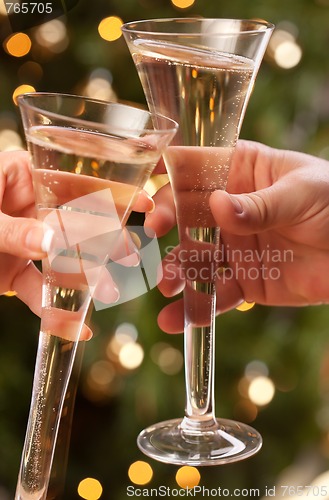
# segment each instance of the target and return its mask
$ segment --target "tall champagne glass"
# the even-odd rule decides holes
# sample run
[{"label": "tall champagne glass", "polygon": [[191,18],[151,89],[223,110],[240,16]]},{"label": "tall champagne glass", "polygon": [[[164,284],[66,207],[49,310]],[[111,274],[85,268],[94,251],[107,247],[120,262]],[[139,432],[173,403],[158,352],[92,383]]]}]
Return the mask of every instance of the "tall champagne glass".
[{"label": "tall champagne glass", "polygon": [[142,188],[176,130],[178,124],[164,117],[126,105],[91,100],[83,97],[57,94],[32,93],[18,97],[28,148],[31,155],[33,180],[38,218],[44,222],[45,230],[52,232],[52,242],[46,258],[42,262],[43,286],[41,324],[29,418],[15,498],[22,500],[42,500],[46,498],[61,413],[80,338],[92,297],[109,304],[118,298],[119,282],[114,283],[105,265],[110,261],[126,266],[136,265],[137,253],[124,227],[130,212],[140,204]]},{"label": "tall champagne glass", "polygon": [[168,463],[198,465],[214,465],[231,462],[250,456],[260,449],[262,440],[258,432],[244,424],[224,419],[216,419],[214,413],[214,333],[216,302],[215,280],[218,269],[222,264],[219,248],[220,234],[209,207],[209,196],[214,190],[225,189],[231,159],[254,82],[273,27],[268,22],[247,20],[180,18],[132,22],[123,25],[123,33],[138,71],[150,110],[163,113],[179,123],[179,131],[164,156],[175,200],[180,243],[177,255],[184,273],[184,318],[186,398],[185,417],[156,424],[141,432],[138,438],[139,447],[149,456]]}]

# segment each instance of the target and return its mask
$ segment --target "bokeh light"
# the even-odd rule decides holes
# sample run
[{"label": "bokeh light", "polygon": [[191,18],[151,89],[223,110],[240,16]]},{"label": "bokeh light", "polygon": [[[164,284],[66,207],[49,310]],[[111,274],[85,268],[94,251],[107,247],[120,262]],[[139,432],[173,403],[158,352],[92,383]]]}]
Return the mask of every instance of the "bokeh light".
[{"label": "bokeh light", "polygon": [[128,473],[128,477],[132,483],[140,485],[144,485],[150,482],[153,476],[153,470],[151,466],[147,462],[143,461],[136,461],[129,466]]},{"label": "bokeh light", "polygon": [[274,54],[274,58],[276,62],[281,68],[285,69],[289,69],[297,66],[300,61],[302,57],[302,52],[301,47],[294,41],[288,40],[281,43],[276,49]]},{"label": "bokeh light", "polygon": [[236,307],[236,311],[237,310],[242,312],[247,311],[253,308],[255,304],[255,302],[248,302],[244,301],[243,303]]},{"label": "bokeh light", "polygon": [[36,90],[32,85],[26,84],[22,84],[15,89],[12,96],[14,102],[17,106],[17,97],[22,94],[26,93],[35,92]]},{"label": "bokeh light", "polygon": [[48,49],[52,52],[57,53],[63,52],[67,48],[69,43],[69,39],[67,34],[67,30],[66,26],[64,22],[58,19],[53,20],[48,22],[40,25],[37,30],[35,34],[35,38],[39,45]]},{"label": "bokeh light", "polygon": [[248,390],[248,394],[251,401],[258,406],[265,406],[271,402],[275,394],[275,387],[273,381],[269,377],[263,376],[258,376],[253,379],[250,383]]},{"label": "bokeh light", "polygon": [[293,23],[284,21],[278,25],[272,36],[268,46],[267,52],[270,58],[282,69],[290,69],[298,65],[302,57],[302,50],[296,40],[298,33],[298,29]]},{"label": "bokeh light", "polygon": [[27,61],[23,64],[22,64],[18,70],[18,76],[21,81],[28,81],[31,83],[35,83],[39,82],[42,78],[43,76],[43,71],[42,66],[38,63],[34,61]]},{"label": "bokeh light", "polygon": [[99,23],[98,28],[99,35],[106,41],[114,41],[118,39],[122,36],[121,25],[122,27],[123,22],[121,18],[116,16],[110,16],[105,18]]},{"label": "bokeh light", "polygon": [[171,0],[171,3],[176,7],[183,9],[185,9],[192,6],[195,2],[195,0]]},{"label": "bokeh light", "polygon": [[113,380],[115,375],[115,371],[112,364],[105,360],[100,360],[93,363],[90,368],[89,375],[92,380],[95,384],[100,385],[106,386],[110,384]]},{"label": "bokeh light", "polygon": [[109,101],[116,101],[117,97],[112,87],[112,82],[113,78],[111,72],[105,68],[97,68],[92,71],[90,75],[83,91],[86,96],[96,99],[104,100]]},{"label": "bokeh light", "polygon": [[116,361],[118,358],[121,350],[126,344],[131,343],[135,343],[138,337],[138,331],[135,325],[127,322],[119,324],[114,333],[107,346],[106,351],[108,358]]},{"label": "bokeh light", "polygon": [[258,413],[258,409],[256,405],[249,400],[247,399],[242,399],[235,404],[234,411],[234,416],[236,420],[245,422],[246,423],[252,423],[257,417]]},{"label": "bokeh light", "polygon": [[199,470],[195,467],[189,466],[184,466],[179,468],[176,474],[175,478],[177,483],[180,487],[185,489],[188,488],[192,489],[193,488],[199,484],[201,477]]},{"label": "bokeh light", "polygon": [[152,348],[150,354],[153,361],[158,365],[162,372],[168,375],[173,375],[178,373],[181,369],[183,365],[183,356],[181,352],[177,349],[166,343],[162,342],[157,342]]},{"label": "bokeh light", "polygon": [[13,151],[21,149],[23,149],[23,143],[20,135],[14,130],[9,129],[5,129],[0,131],[0,151]]},{"label": "bokeh light", "polygon": [[134,343],[129,342],[122,346],[119,355],[119,360],[121,364],[125,369],[132,370],[138,368],[141,364],[144,357],[144,353],[143,349],[140,344]]},{"label": "bokeh light", "polygon": [[6,7],[4,2],[0,1],[0,15],[5,16],[7,15],[7,12]]},{"label": "bokeh light", "polygon": [[86,500],[97,500],[101,497],[103,490],[101,483],[97,480],[89,477],[84,479],[79,483],[78,488],[78,493],[80,497]]},{"label": "bokeh light", "polygon": [[3,44],[5,49],[7,53],[15,57],[22,57],[28,54],[31,48],[32,44],[31,40],[27,34],[19,32],[21,33],[16,33],[7,38]]},{"label": "bokeh light", "polygon": [[245,375],[249,381],[250,380],[251,380],[258,376],[262,375],[263,376],[268,376],[269,372],[269,369],[267,365],[262,361],[258,360],[254,360],[250,362],[246,365],[245,371]]}]

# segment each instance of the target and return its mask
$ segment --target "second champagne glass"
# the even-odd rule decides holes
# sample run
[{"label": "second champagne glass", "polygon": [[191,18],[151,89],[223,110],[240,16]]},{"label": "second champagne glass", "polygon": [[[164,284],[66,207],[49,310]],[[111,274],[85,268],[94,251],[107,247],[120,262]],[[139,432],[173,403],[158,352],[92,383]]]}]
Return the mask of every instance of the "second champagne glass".
[{"label": "second champagne glass", "polygon": [[216,272],[221,265],[220,234],[209,207],[209,197],[214,190],[225,189],[231,160],[238,137],[247,105],[260,64],[274,26],[264,21],[221,19],[178,18],[131,22],[123,26],[123,32],[141,80],[150,110],[162,113],[179,122],[179,132],[164,156],[175,200],[180,244],[177,254],[177,262],[183,270],[185,282],[184,295],[184,321],[186,397],[185,417],[155,424],[140,433],[138,440],[139,447],[149,456],[168,463],[198,465],[214,465],[236,461],[252,455],[261,447],[262,439],[258,432],[244,424],[214,417],[214,333],[216,302]]},{"label": "second champagne glass", "polygon": [[22,95],[18,99],[32,164],[32,173],[36,202],[37,216],[53,234],[52,242],[46,258],[42,260],[43,283],[41,325],[29,417],[16,492],[15,500],[42,500],[46,498],[61,413],[81,334],[92,299],[96,298],[108,304],[119,296],[115,286],[120,290],[120,282],[113,283],[107,267],[109,260],[117,264],[134,265],[138,258],[125,227],[129,215],[139,201],[142,189],[165,148],[176,132],[177,124],[167,118],[130,106],[93,100],[78,96],[55,94],[34,93]]}]

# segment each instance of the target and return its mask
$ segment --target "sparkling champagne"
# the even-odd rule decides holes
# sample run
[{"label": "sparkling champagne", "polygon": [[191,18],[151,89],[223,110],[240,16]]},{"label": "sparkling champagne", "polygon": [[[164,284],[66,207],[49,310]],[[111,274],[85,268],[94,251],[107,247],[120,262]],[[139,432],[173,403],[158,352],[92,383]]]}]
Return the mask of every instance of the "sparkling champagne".
[{"label": "sparkling champagne", "polygon": [[51,248],[43,262],[43,298],[41,328],[34,385],[32,394],[31,411],[24,449],[24,476],[17,486],[16,498],[20,500],[38,500],[45,498],[47,485],[47,475],[52,461],[54,436],[57,431],[63,403],[81,332],[95,287],[108,258],[119,261],[133,251],[129,246],[129,239],[124,238],[124,226],[142,188],[158,160],[159,154],[151,144],[137,138],[123,139],[74,129],[46,126],[39,126],[30,128],[27,138],[34,166],[32,171],[38,218],[54,231]]},{"label": "sparkling champagne", "polygon": [[210,193],[216,189],[225,189],[232,154],[235,147],[250,91],[250,83],[253,76],[254,64],[252,60],[232,54],[184,47],[175,44],[136,39],[133,48],[133,57],[151,110],[160,112],[177,121],[181,125],[173,143],[181,146],[171,147],[166,152],[167,167],[173,187],[181,232],[183,238],[185,233],[184,227],[190,226],[207,227],[216,225],[211,215],[208,202]]}]

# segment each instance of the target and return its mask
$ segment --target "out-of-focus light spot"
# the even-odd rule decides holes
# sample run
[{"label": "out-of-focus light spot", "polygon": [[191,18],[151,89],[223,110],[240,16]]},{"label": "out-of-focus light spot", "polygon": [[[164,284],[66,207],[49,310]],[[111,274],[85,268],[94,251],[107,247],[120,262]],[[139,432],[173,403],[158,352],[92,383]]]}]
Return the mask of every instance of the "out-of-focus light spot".
[{"label": "out-of-focus light spot", "polygon": [[7,15],[7,11],[6,8],[5,3],[0,1],[0,15],[6,16]]},{"label": "out-of-focus light spot", "polygon": [[276,49],[274,53],[274,58],[276,62],[281,68],[288,69],[292,68],[298,65],[301,59],[302,55],[302,48],[294,41],[290,41],[288,40],[281,43]]},{"label": "out-of-focus light spot", "polygon": [[236,310],[241,311],[245,311],[249,310],[254,307],[255,303],[256,302],[251,302],[251,303],[244,301],[243,303],[236,307]]},{"label": "out-of-focus light spot", "polygon": [[117,328],[106,349],[107,356],[111,359],[118,357],[123,346],[129,343],[135,343],[138,337],[138,332],[137,328],[133,324],[125,322],[125,323],[120,324]]},{"label": "out-of-focus light spot", "polygon": [[7,129],[0,131],[0,151],[12,151],[20,149],[23,149],[23,144],[20,136],[16,131],[8,129]]},{"label": "out-of-focus light spot", "polygon": [[15,57],[22,57],[28,54],[31,48],[32,44],[29,36],[24,33],[15,33],[7,39],[4,43],[4,47],[7,53]]},{"label": "out-of-focus light spot", "polygon": [[112,83],[113,79],[112,73],[106,68],[100,67],[96,68],[90,73],[90,80],[95,79],[93,78],[98,78],[106,80],[110,83]]},{"label": "out-of-focus light spot", "polygon": [[99,34],[104,40],[109,41],[114,41],[120,38],[122,35],[121,27],[123,23],[122,19],[116,16],[112,16],[105,18],[99,23],[98,30]]},{"label": "out-of-focus light spot", "polygon": [[37,30],[35,36],[38,43],[42,46],[47,48],[53,52],[58,53],[63,52],[67,47],[69,43],[66,26],[61,20],[56,19],[40,25]]},{"label": "out-of-focus light spot", "polygon": [[296,41],[296,38],[298,34],[298,30],[296,26],[289,22],[282,22],[277,28],[272,35],[267,52],[270,58],[272,58],[278,66],[284,69],[289,69],[295,67],[300,61],[302,57],[302,50]]},{"label": "out-of-focus light spot", "polygon": [[242,421],[248,423],[249,423],[253,422],[256,418],[258,414],[258,409],[256,405],[249,400],[247,399],[242,399],[235,405],[234,412],[234,416],[238,421]]},{"label": "out-of-focus light spot", "polygon": [[112,87],[112,82],[113,78],[111,72],[104,68],[96,68],[90,75],[88,81],[85,86],[84,91],[85,95],[92,98],[97,99],[109,101],[116,101],[117,99],[116,95]]},{"label": "out-of-focus light spot", "polygon": [[80,497],[86,500],[97,500],[101,497],[103,490],[101,483],[97,480],[93,478],[85,478],[79,483],[78,488],[78,493]]},{"label": "out-of-focus light spot", "polygon": [[22,84],[15,89],[12,96],[14,102],[17,106],[17,97],[22,94],[26,93],[35,92],[36,90],[33,86],[26,84]]},{"label": "out-of-focus light spot", "polygon": [[163,372],[169,375],[173,375],[179,372],[183,365],[183,355],[178,349],[174,348],[168,344],[164,343],[158,343],[153,346],[151,353],[151,357]]},{"label": "out-of-focus light spot", "polygon": [[128,473],[128,477],[132,483],[140,485],[144,485],[150,482],[153,476],[153,470],[151,466],[147,462],[141,461],[136,461],[129,466]]},{"label": "out-of-focus light spot", "polygon": [[199,470],[195,467],[189,466],[184,466],[179,468],[176,474],[175,478],[177,483],[180,487],[185,489],[188,488],[193,488],[199,484],[201,477]]},{"label": "out-of-focus light spot", "polygon": [[91,378],[96,384],[101,385],[106,385],[110,384],[113,380],[115,375],[115,371],[111,363],[107,361],[103,360],[99,360],[92,364],[89,374]]},{"label": "out-of-focus light spot", "polygon": [[269,371],[268,366],[262,361],[258,360],[254,360],[247,364],[247,365],[245,369],[245,376],[250,380],[254,379],[256,377],[261,375],[266,377],[267,375],[268,377]]},{"label": "out-of-focus light spot", "polygon": [[[3,294],[4,295],[8,297],[12,297],[17,295],[17,292],[15,291],[8,291]],[[1,151],[1,146],[0,149]]]},{"label": "out-of-focus light spot", "polygon": [[263,376],[258,376],[253,379],[250,383],[248,390],[248,394],[251,401],[258,406],[264,406],[270,403],[274,396],[275,392],[275,387],[271,379],[267,377]]},{"label": "out-of-focus light spot", "polygon": [[119,354],[119,361],[124,368],[131,370],[135,369],[140,366],[143,360],[144,356],[144,352],[140,344],[134,343],[128,343],[121,347]]},{"label": "out-of-focus light spot", "polygon": [[172,4],[176,7],[183,9],[190,7],[195,3],[195,0],[171,0]]},{"label": "out-of-focus light spot", "polygon": [[34,83],[40,81],[43,75],[43,71],[42,67],[39,63],[32,61],[27,61],[20,67],[18,71],[18,75],[21,81],[29,81]]},{"label": "out-of-focus light spot", "polygon": [[88,82],[85,88],[85,92],[86,96],[96,99],[103,100],[114,100],[116,97],[111,85],[108,81],[100,78],[94,78]]},{"label": "out-of-focus light spot", "polygon": [[109,401],[112,397],[117,395],[122,389],[122,380],[117,375],[114,368],[109,370],[104,367],[106,366],[98,365],[103,361],[97,361],[90,369],[84,381],[83,380],[82,390],[86,398],[92,402],[101,404]]}]

